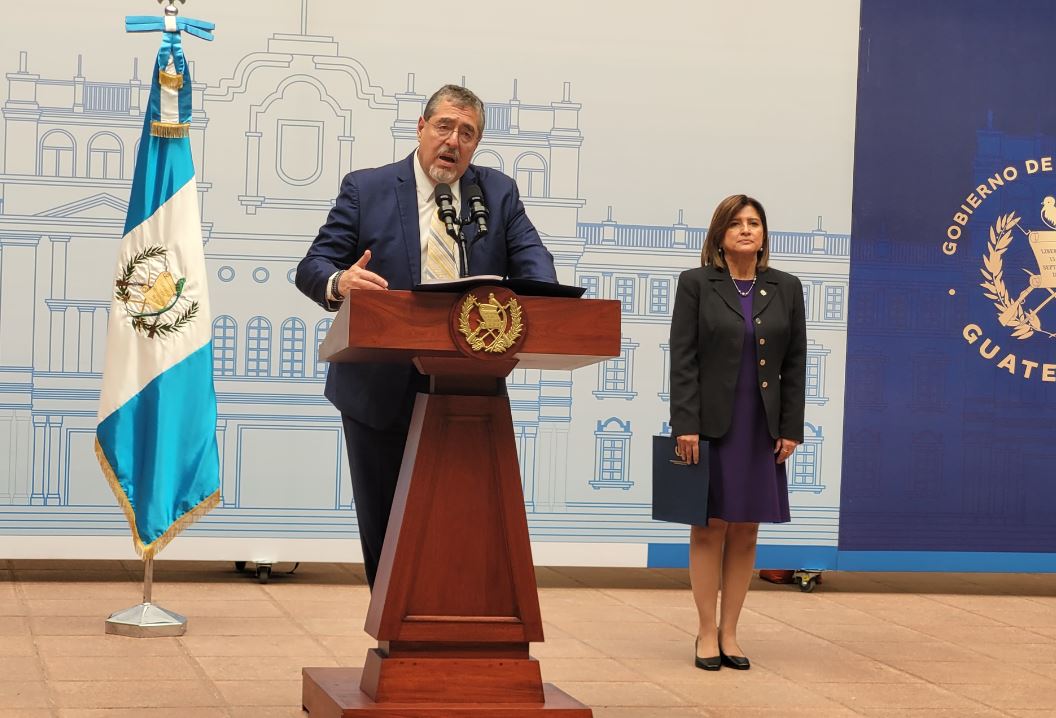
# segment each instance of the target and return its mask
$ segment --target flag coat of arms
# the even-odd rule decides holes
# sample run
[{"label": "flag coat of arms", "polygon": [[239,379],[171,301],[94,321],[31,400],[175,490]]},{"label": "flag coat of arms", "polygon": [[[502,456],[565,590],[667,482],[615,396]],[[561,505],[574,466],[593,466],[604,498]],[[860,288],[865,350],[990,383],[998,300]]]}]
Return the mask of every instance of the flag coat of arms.
[{"label": "flag coat of arms", "polygon": [[212,365],[211,324],[199,208],[189,134],[191,119],[191,80],[180,40],[181,30],[210,40],[213,24],[186,18],[164,17],[127,17],[126,28],[131,32],[161,30],[163,39],[157,58],[114,281],[96,436],[96,453],[104,473],[128,519],[137,553],[150,559],[178,533],[219,503],[219,465],[216,431],[217,414]]}]

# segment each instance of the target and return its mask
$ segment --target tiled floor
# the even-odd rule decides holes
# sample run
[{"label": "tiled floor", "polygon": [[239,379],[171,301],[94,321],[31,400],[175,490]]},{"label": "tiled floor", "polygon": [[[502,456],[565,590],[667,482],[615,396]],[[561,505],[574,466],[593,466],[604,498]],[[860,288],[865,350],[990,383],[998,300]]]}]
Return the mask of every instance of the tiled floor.
[{"label": "tiled floor", "polygon": [[[806,595],[794,587],[754,582],[742,621],[741,643],[753,662],[752,671],[707,673],[694,668],[691,659],[696,622],[684,570],[541,568],[538,574],[547,641],[532,648],[542,663],[544,678],[592,707],[597,718],[808,716],[1031,717],[1056,716],[1056,575],[828,574],[816,592]],[[361,631],[369,596],[358,565],[305,564],[292,575],[278,574],[265,586],[226,563],[157,562],[154,599],[189,618],[188,634],[179,639],[133,639],[103,635],[104,617],[141,600],[142,564],[129,562],[0,561],[0,717],[96,717],[300,717],[300,667],[360,664],[373,641]]]}]

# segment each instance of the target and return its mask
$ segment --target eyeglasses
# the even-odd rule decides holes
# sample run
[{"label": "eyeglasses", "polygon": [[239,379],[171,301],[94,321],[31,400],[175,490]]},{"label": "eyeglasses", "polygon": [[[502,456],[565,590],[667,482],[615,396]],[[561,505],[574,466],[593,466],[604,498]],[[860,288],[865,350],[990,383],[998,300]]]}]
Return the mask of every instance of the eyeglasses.
[{"label": "eyeglasses", "polygon": [[478,140],[478,134],[476,129],[464,124],[462,125],[450,120],[442,119],[435,123],[431,122],[427,122],[430,126],[438,139],[445,139],[457,130],[458,141],[463,144],[469,144]]}]

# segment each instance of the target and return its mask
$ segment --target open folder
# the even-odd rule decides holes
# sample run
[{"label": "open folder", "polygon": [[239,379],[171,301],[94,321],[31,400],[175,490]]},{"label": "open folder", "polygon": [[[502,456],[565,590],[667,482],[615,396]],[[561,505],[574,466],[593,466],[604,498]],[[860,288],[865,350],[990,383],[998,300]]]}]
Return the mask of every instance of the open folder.
[{"label": "open folder", "polygon": [[709,482],[709,447],[706,441],[700,441],[700,461],[696,464],[689,464],[679,458],[675,452],[676,441],[674,436],[653,436],[653,486],[652,519],[698,526],[707,526],[707,505]]}]

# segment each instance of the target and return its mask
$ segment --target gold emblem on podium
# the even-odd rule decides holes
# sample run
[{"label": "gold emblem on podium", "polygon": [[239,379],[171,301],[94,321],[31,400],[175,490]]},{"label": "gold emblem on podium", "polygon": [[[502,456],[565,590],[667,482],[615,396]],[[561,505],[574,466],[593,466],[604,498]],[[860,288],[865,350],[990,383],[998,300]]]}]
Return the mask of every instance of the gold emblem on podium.
[{"label": "gold emblem on podium", "polygon": [[496,292],[501,290],[489,287],[495,291],[488,291],[487,301],[481,301],[475,292],[469,292],[462,300],[458,318],[458,328],[472,352],[482,352],[490,354],[503,354],[516,344],[524,330],[523,310],[516,296],[509,292],[505,303],[496,297]]}]

